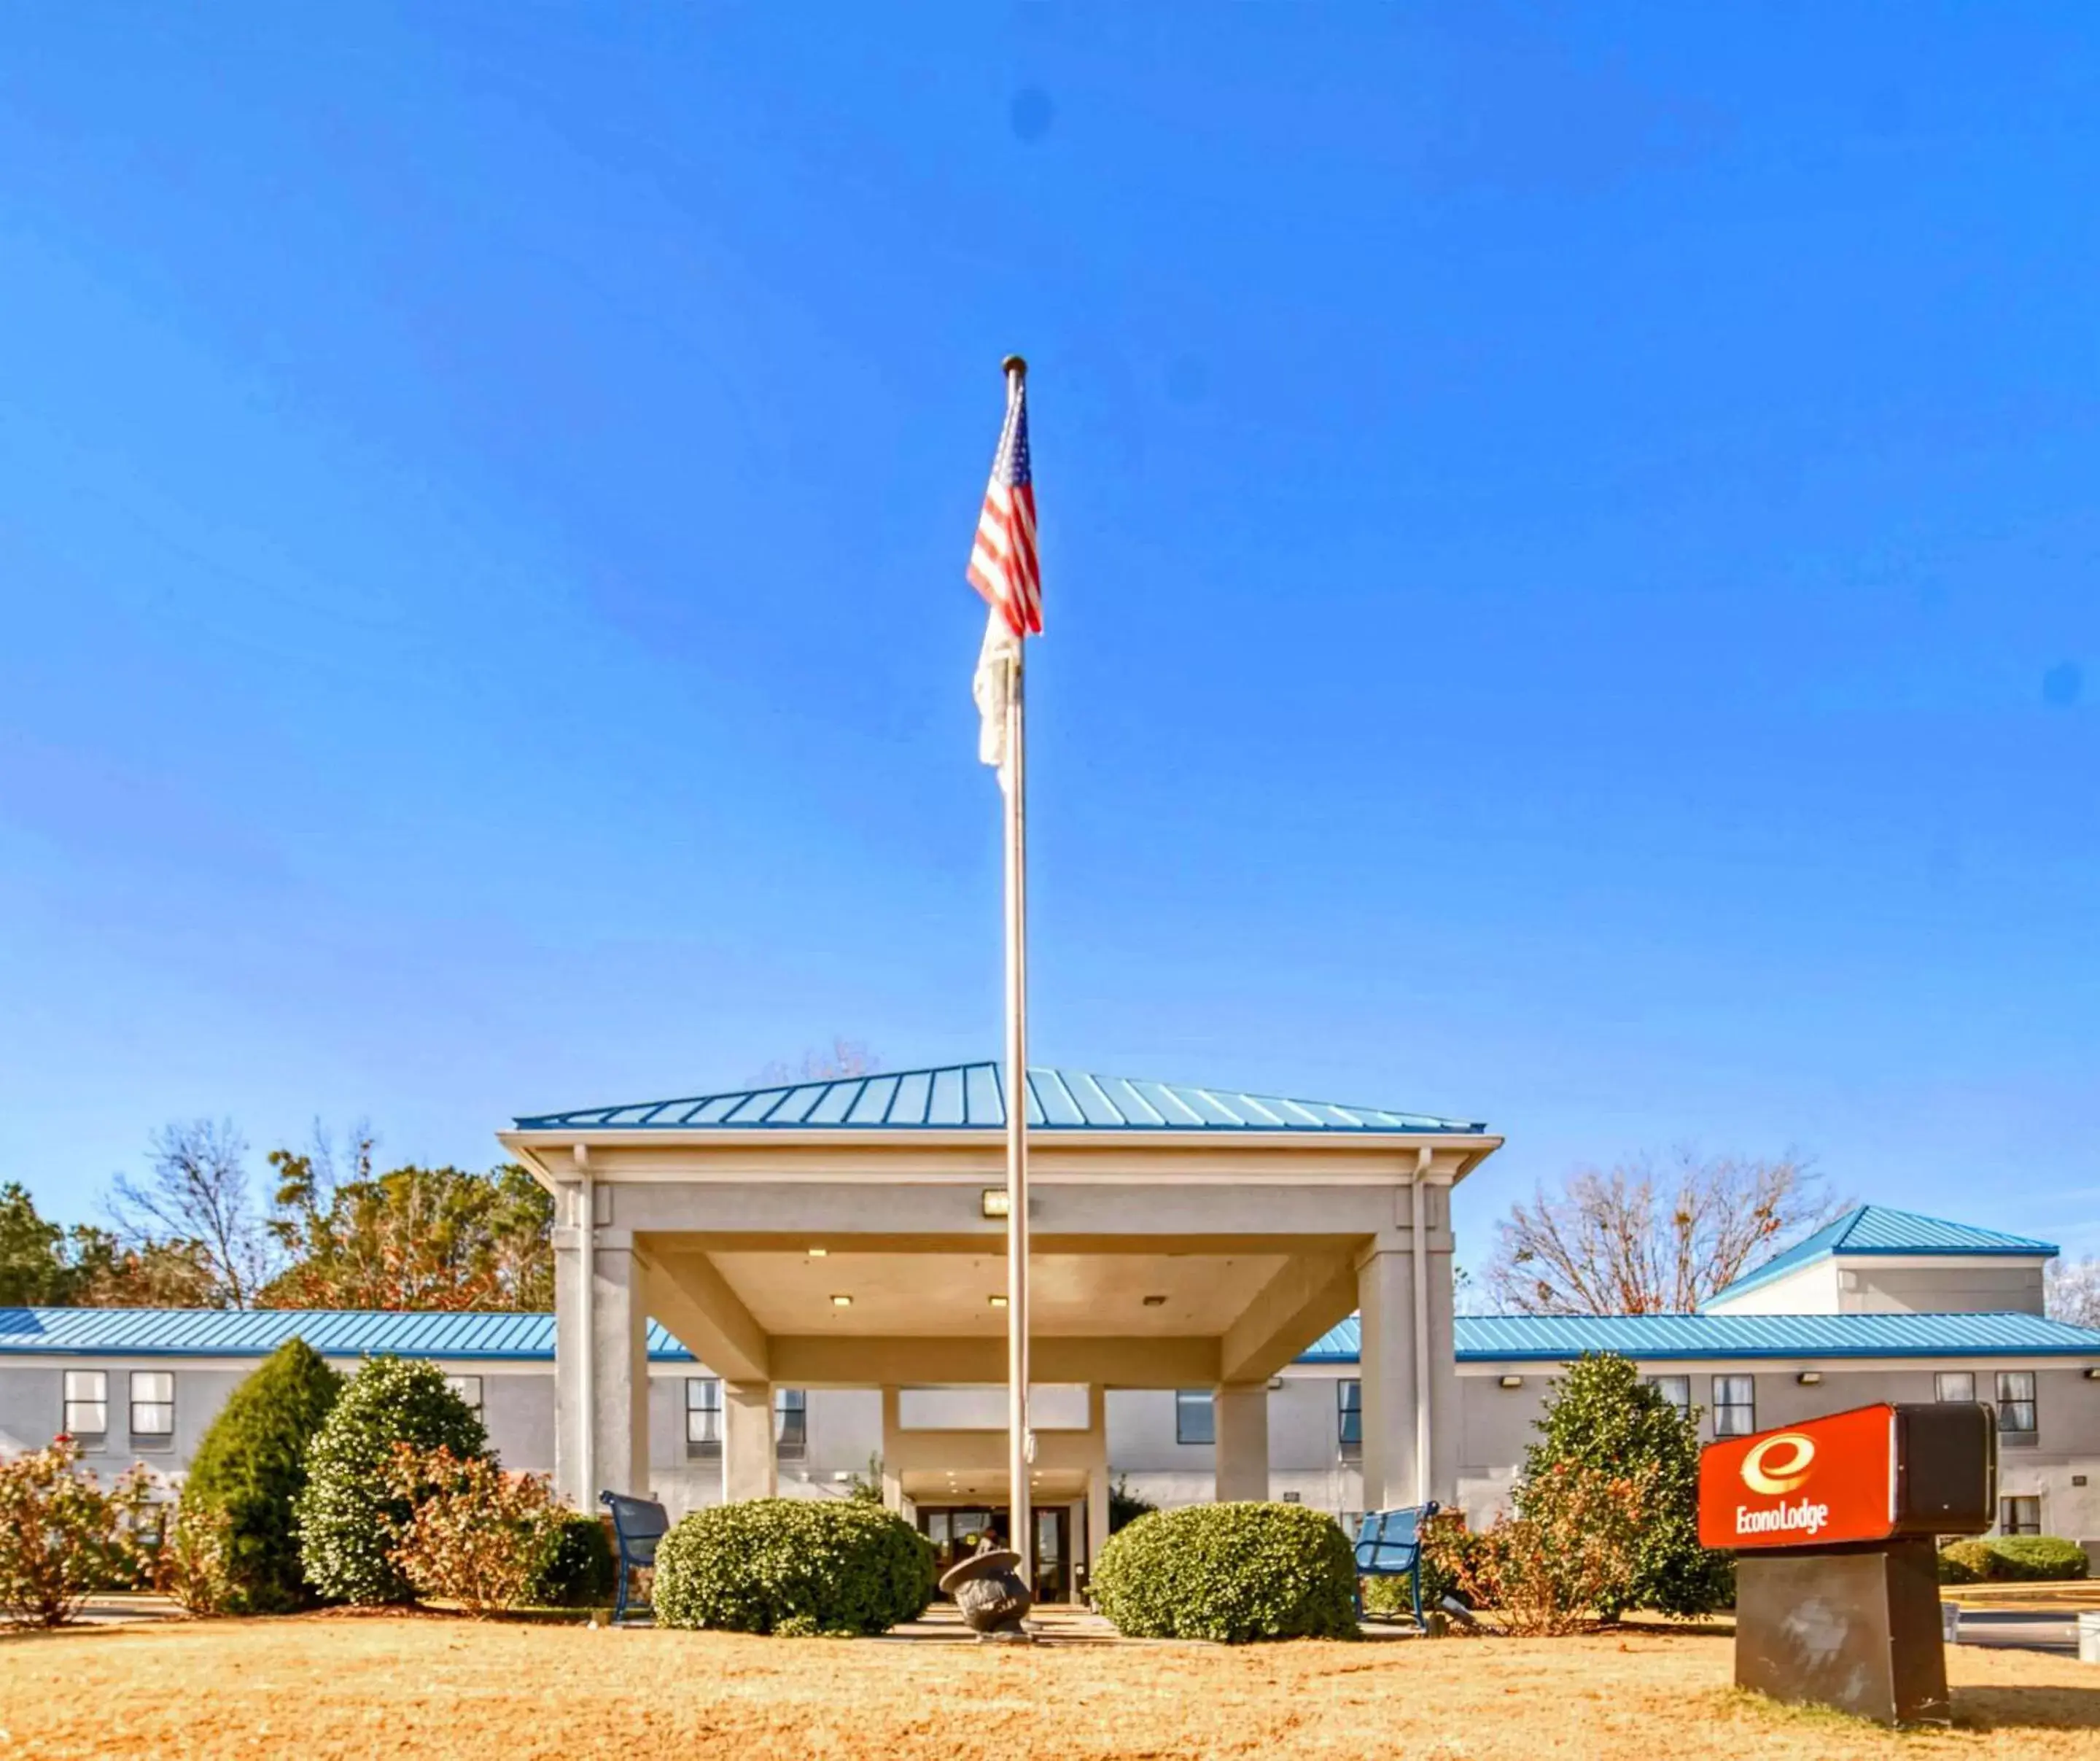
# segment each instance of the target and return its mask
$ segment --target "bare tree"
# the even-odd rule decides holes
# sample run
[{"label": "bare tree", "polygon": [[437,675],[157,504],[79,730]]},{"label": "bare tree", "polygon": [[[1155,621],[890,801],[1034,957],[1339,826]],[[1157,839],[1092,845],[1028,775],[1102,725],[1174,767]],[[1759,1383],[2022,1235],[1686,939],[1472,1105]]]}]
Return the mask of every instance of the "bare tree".
[{"label": "bare tree", "polygon": [[1725,1156],[1705,1159],[1679,1149],[1663,1165],[1646,1154],[1604,1172],[1586,1167],[1569,1175],[1556,1194],[1540,1185],[1530,1205],[1520,1202],[1498,1226],[1498,1250],[1485,1280],[1497,1304],[1508,1311],[1535,1314],[1688,1313],[1740,1275],[1752,1260],[1836,1217],[1849,1203],[1833,1198],[1808,1162],[1791,1153],[1771,1159]]},{"label": "bare tree", "polygon": [[757,1085],[766,1088],[783,1087],[799,1083],[810,1083],[850,1079],[876,1074],[882,1069],[880,1058],[870,1052],[865,1043],[835,1035],[828,1049],[807,1049],[796,1068],[780,1060],[766,1065],[757,1078]]},{"label": "bare tree", "polygon": [[173,1247],[187,1249],[206,1267],[218,1293],[231,1307],[248,1307],[270,1272],[270,1243],[262,1217],[253,1205],[245,1163],[247,1144],[231,1123],[200,1120],[165,1126],[151,1141],[151,1171],[142,1182],[119,1174],[114,1180],[108,1208],[123,1246],[140,1255]]},{"label": "bare tree", "polygon": [[2100,1329],[2100,1259],[2089,1255],[2076,1262],[2051,1260],[2045,1278],[2045,1310],[2049,1317],[2081,1327]]}]

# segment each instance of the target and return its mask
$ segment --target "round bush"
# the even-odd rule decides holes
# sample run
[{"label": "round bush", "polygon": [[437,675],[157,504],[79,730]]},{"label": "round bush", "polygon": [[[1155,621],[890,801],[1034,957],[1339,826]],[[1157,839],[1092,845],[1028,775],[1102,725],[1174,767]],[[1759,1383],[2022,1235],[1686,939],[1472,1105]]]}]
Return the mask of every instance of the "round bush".
[{"label": "round bush", "polygon": [[1970,1584],[1987,1581],[1994,1576],[1997,1562],[1988,1542],[1981,1539],[1961,1539],[1949,1543],[1941,1548],[1939,1556],[1939,1580],[1944,1584]]},{"label": "round bush", "polygon": [[1999,1578],[2025,1581],[2059,1581],[2085,1578],[2089,1573],[2089,1559],[2083,1547],[2076,1541],[2054,1536],[1995,1537],[1988,1544],[2001,1563]]},{"label": "round bush", "polygon": [[410,1513],[408,1502],[387,1498],[386,1471],[395,1442],[406,1442],[426,1451],[443,1445],[461,1458],[484,1456],[488,1441],[482,1422],[430,1362],[382,1357],[368,1361],[348,1384],[307,1451],[307,1483],[293,1509],[307,1582],[324,1598],[364,1604],[412,1603],[414,1589],[389,1556],[393,1541],[390,1524],[406,1522]]},{"label": "round bush", "polygon": [[181,1492],[181,1511],[193,1525],[209,1525],[217,1545],[215,1600],[229,1613],[263,1613],[296,1609],[309,1600],[293,1521],[293,1505],[307,1484],[306,1452],[341,1394],[342,1378],[302,1340],[294,1338],[279,1348],[236,1387],[200,1443]]},{"label": "round bush", "polygon": [[880,1507],[860,1500],[819,1501],[774,1498],[732,1503],[693,1512],[682,1518],[658,1545],[652,1601],[660,1625],[788,1635],[875,1635],[923,1614],[935,1591],[934,1557],[930,1544],[910,1525]]},{"label": "round bush", "polygon": [[615,1600],[616,1559],[604,1522],[597,1516],[571,1512],[566,1516],[552,1556],[539,1573],[525,1599],[529,1604],[545,1607],[584,1608],[609,1604]]},{"label": "round bush", "polygon": [[1228,1503],[1185,1507],[1145,1516],[1110,1539],[1092,1574],[1091,1587],[1096,1606],[1122,1632],[1131,1636],[1198,1639],[1227,1643],[1295,1638],[1355,1638],[1359,1631],[1354,1610],[1355,1568],[1350,1542],[1332,1518],[1300,1506],[1260,1503]]}]

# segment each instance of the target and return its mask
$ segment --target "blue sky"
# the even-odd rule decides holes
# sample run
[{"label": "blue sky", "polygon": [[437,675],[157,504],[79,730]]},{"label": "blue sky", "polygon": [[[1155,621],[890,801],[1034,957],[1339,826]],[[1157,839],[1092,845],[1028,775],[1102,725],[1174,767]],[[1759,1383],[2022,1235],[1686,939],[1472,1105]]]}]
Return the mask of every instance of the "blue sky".
[{"label": "blue sky", "polygon": [[1467,1259],[1532,1181],[1648,1148],[1810,1153],[1850,1193],[2100,1247],[2100,18],[2059,7],[953,9],[428,8],[47,8],[0,29],[0,1171],[76,1217],[167,1119],[231,1115],[260,1149],[366,1114],[394,1157],[484,1163],[510,1114],[731,1085],[840,1033],[900,1066],[994,1054],[999,1002],[997,813],[967,693],[982,618],[960,574],[999,416],[1000,354],[1030,355],[1048,631],[1031,659],[1035,1048],[1044,1061],[1485,1117],[1510,1140],[1461,1203]]}]

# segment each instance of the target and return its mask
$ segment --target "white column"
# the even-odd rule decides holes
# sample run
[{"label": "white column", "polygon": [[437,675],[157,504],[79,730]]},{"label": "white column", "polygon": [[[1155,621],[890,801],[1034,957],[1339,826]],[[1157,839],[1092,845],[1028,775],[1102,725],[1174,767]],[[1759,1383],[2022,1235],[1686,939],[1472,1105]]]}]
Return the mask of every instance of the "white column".
[{"label": "white column", "polygon": [[[643,1272],[629,1231],[605,1228],[597,1229],[589,1296],[585,1295],[585,1230],[579,1225],[556,1230],[556,1485],[562,1496],[579,1509],[596,1510],[602,1490],[645,1497],[649,1490],[646,1300]],[[586,1401],[590,1410],[590,1459],[584,1461],[583,1415]],[[585,1339],[586,1309],[591,1338]]]},{"label": "white column", "polygon": [[1106,1451],[1105,1390],[1101,1384],[1092,1384],[1089,1391],[1089,1413],[1090,1444],[1092,1453],[1088,1477],[1085,1556],[1089,1582],[1109,1539],[1111,1480]]},{"label": "white column", "polygon": [[894,1513],[904,1516],[906,1509],[899,1463],[902,1453],[898,1441],[901,1431],[899,1389],[894,1386],[884,1386],[881,1390],[882,1437],[881,1488],[884,1506]]},{"label": "white column", "polygon": [[725,1381],[723,1387],[724,1425],[723,1460],[725,1503],[775,1496],[776,1485],[773,1385],[770,1382],[734,1383]]},{"label": "white column", "polygon": [[1413,1276],[1410,1256],[1405,1251],[1371,1250],[1358,1263],[1358,1297],[1361,1342],[1361,1362],[1363,1496],[1366,1510],[1410,1506],[1419,1502],[1415,1472],[1418,1419],[1413,1335]]},{"label": "white column", "polygon": [[1220,1385],[1214,1392],[1215,1498],[1219,1501],[1267,1501],[1268,1494],[1268,1387],[1264,1382]]}]

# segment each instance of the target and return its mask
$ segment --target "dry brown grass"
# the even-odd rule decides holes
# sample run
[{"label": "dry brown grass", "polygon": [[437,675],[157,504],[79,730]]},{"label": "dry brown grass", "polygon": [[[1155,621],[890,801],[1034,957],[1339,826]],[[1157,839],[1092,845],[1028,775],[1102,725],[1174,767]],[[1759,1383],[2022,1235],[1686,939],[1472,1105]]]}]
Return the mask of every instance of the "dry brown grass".
[{"label": "dry brown grass", "polygon": [[311,1618],[83,1631],[0,1640],[0,1750],[13,1758],[422,1757],[451,1761],[523,1761],[539,1757],[1405,1757],[1407,1761],[1536,1761],[1545,1757],[1671,1761],[1846,1761],[1855,1757],[2100,1757],[2099,1675],[2067,1659],[1964,1648],[1950,1653],[1959,1727],[1950,1734],[1890,1734],[1831,1715],[1789,1711],[1733,1693],[1727,1639],[1676,1635],[1220,1648],[1176,1645],[1015,1650],[421,1620]]}]

